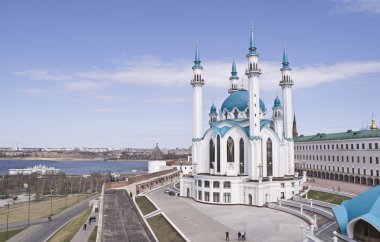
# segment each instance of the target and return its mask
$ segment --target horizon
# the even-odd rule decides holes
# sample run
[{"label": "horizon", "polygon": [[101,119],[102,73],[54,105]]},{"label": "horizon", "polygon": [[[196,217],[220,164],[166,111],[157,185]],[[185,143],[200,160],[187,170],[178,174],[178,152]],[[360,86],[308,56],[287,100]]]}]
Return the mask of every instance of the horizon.
[{"label": "horizon", "polygon": [[202,1],[182,2],[171,1],[140,4],[134,2],[74,1],[56,2],[36,1],[20,4],[13,2],[0,3],[0,29],[2,36],[0,43],[0,87],[2,113],[0,147],[40,147],[59,148],[68,147],[97,148],[104,147],[147,148],[157,141],[160,147],[190,147],[193,129],[192,90],[190,84],[196,41],[198,41],[205,83],[203,90],[203,133],[208,129],[208,112],[214,100],[218,111],[223,101],[227,96],[232,59],[236,61],[238,75],[245,84],[247,79],[244,75],[251,25],[253,20],[255,39],[263,74],[260,78],[260,95],[268,111],[267,116],[272,117],[271,110],[275,96],[281,93],[279,83],[283,46],[285,41],[294,80],[293,97],[293,109],[296,116],[298,133],[306,136],[321,133],[334,133],[358,130],[369,125],[373,114],[376,120],[380,120],[380,114],[376,105],[380,100],[378,95],[380,70],[380,33],[376,30],[380,23],[380,1],[332,0],[280,2],[272,0],[264,2],[243,1],[238,3],[221,1],[217,4]]}]

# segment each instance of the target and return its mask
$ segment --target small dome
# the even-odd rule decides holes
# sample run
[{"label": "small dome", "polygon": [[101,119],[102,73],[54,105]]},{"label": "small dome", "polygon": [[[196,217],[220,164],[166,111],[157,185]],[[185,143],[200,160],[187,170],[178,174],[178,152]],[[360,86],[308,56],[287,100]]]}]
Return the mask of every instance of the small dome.
[{"label": "small dome", "polygon": [[274,101],[274,107],[276,108],[281,107],[281,102],[278,96],[277,95]]},{"label": "small dome", "polygon": [[210,114],[213,115],[217,115],[216,107],[213,103],[210,109]]},{"label": "small dome", "polygon": [[[234,108],[236,108],[240,111],[244,111],[248,108],[249,104],[249,93],[246,89],[241,89],[237,91],[232,93],[231,93],[229,97],[224,101],[221,107],[221,111],[223,112],[227,109],[227,112],[231,112]],[[266,113],[266,108],[264,103],[260,98],[260,112],[262,113]]]}]

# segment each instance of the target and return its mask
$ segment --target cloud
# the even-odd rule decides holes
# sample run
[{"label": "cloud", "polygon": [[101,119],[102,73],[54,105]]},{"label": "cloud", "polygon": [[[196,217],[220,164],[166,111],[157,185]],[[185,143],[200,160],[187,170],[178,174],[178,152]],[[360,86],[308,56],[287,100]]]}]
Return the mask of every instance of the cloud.
[{"label": "cloud", "polygon": [[88,96],[92,99],[103,101],[112,102],[120,101],[126,99],[125,97],[113,95],[106,95],[94,93],[93,93]]},{"label": "cloud", "polygon": [[93,112],[110,113],[115,113],[126,112],[130,110],[126,108],[97,108],[95,109],[91,109],[88,111]]},{"label": "cloud", "polygon": [[162,97],[164,98],[150,99],[145,100],[145,103],[152,104],[172,104],[183,103],[187,103],[192,102],[192,99],[190,98],[186,98],[168,97]]},{"label": "cloud", "polygon": [[71,92],[86,91],[93,91],[101,89],[101,88],[106,84],[95,81],[89,80],[77,80],[79,81],[65,83],[64,85],[64,89]]},{"label": "cloud", "polygon": [[26,70],[18,72],[15,73],[20,76],[24,76],[34,80],[38,80],[57,81],[68,81],[72,79],[69,75],[66,75],[58,71],[53,71],[41,69],[29,69],[31,70]]},{"label": "cloud", "polygon": [[24,93],[28,95],[34,96],[38,96],[49,93],[49,91],[45,89],[33,88],[29,88],[31,89],[27,89],[23,90],[23,94]]},{"label": "cloud", "polygon": [[366,12],[376,14],[380,14],[380,1],[378,0],[330,0],[332,1],[336,3],[337,3],[337,5],[332,11],[332,12],[337,13],[358,12]]},{"label": "cloud", "polygon": [[[91,71],[85,71],[68,74],[60,74],[55,79],[64,79],[69,80],[63,83],[64,89],[71,92],[78,91],[90,93],[100,90],[112,85],[169,86],[175,86],[179,87],[188,86],[192,77],[191,62],[180,60],[166,61],[153,57],[144,56],[130,61],[126,61],[114,68]],[[365,74],[380,73],[380,61],[349,61],[330,64],[320,64],[301,66],[294,66],[292,72],[294,83],[294,88],[308,88],[331,82],[350,80],[360,77]],[[203,77],[207,87],[227,88],[229,85],[229,79],[231,67],[230,60],[211,60],[203,63]],[[281,63],[270,61],[260,61],[260,67],[263,73],[260,77],[260,86],[261,90],[275,90],[279,88],[278,84],[281,78]],[[48,71],[40,71],[36,72],[29,70],[20,73],[33,79],[37,77],[43,78],[54,76]],[[244,74],[246,64],[246,60],[238,60],[237,64],[238,76],[247,84],[247,78]],[[186,102],[186,100],[179,98],[162,98],[158,100],[147,100],[147,102],[159,102],[163,103]],[[103,99],[115,100],[118,98],[103,96]],[[46,73],[43,75],[34,75],[37,73]]]}]

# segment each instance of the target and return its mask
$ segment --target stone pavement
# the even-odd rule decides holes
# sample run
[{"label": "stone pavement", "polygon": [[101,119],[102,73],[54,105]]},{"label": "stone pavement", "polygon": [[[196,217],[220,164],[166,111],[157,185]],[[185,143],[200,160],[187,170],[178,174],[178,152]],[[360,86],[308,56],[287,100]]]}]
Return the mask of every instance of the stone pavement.
[{"label": "stone pavement", "polygon": [[334,187],[336,191],[339,185],[340,191],[349,193],[354,194],[358,194],[363,192],[373,187],[371,186],[370,186],[359,184],[344,182],[340,181],[332,180],[317,178],[313,178],[315,182],[309,181],[305,184],[310,186],[312,187],[316,187],[328,189],[334,192]]},{"label": "stone pavement", "polygon": [[157,205],[185,235],[192,241],[225,241],[225,232],[228,231],[230,235],[230,241],[237,241],[237,233],[245,231],[247,235],[247,241],[264,241],[268,242],[287,241],[301,241],[302,235],[301,224],[305,227],[307,224],[299,218],[289,214],[268,208],[239,205],[214,205],[199,203],[189,198],[170,196],[163,193],[167,186],[149,193],[147,196],[154,201]]},{"label": "stone pavement", "polygon": [[[83,227],[81,227],[71,241],[72,242],[81,242],[88,241],[88,239],[92,232],[98,224],[98,213],[95,213],[95,209],[96,205],[94,204],[92,211],[89,217],[87,218],[86,222],[87,226],[86,230],[83,230]],[[93,222],[89,223],[89,218],[91,217],[96,217],[96,222]],[[99,207],[99,205],[96,206]]]},{"label": "stone pavement", "polygon": [[109,242],[121,242],[119,241],[130,242],[138,241],[141,242],[150,242],[155,240],[149,229],[147,227],[144,221],[140,216],[132,200],[124,189],[123,190],[106,190],[104,193],[104,210],[103,223],[102,240]]}]

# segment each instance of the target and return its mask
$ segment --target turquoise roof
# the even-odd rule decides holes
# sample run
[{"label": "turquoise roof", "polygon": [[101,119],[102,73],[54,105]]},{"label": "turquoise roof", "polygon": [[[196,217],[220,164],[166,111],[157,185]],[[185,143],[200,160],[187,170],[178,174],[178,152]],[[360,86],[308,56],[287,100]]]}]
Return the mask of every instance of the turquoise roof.
[{"label": "turquoise roof", "polygon": [[232,65],[231,78],[232,78],[236,79],[237,77],[236,64],[234,59]]},{"label": "turquoise roof", "polygon": [[257,49],[255,43],[254,35],[253,33],[253,29],[251,32],[250,39],[249,50],[249,54],[257,54],[256,49]]},{"label": "turquoise roof", "polygon": [[210,109],[210,114],[213,115],[217,115],[216,107],[213,103]]},{"label": "turquoise roof", "polygon": [[195,67],[199,67],[201,62],[199,54],[199,50],[198,45],[196,45],[196,49],[195,56],[194,65]]},{"label": "turquoise roof", "polygon": [[376,186],[358,195],[350,200],[343,201],[341,205],[333,207],[333,212],[338,223],[340,227],[342,234],[347,235],[347,226],[352,220],[357,219],[362,219],[369,223],[373,226],[380,231],[380,186]]},{"label": "turquoise roof", "polygon": [[[213,121],[212,126],[209,130],[211,129],[213,133],[212,137],[215,138],[218,134],[223,138],[226,133],[232,128],[236,126],[240,127],[249,138],[249,119],[244,119],[242,120],[225,120],[214,122]],[[270,124],[271,120],[267,119],[262,119],[264,120],[260,120],[260,126],[261,128],[265,126],[270,126]],[[208,130],[204,133],[207,134]]]},{"label": "turquoise roof", "polygon": [[277,95],[274,101],[274,107],[276,108],[281,107],[281,102],[278,96]]},{"label": "turquoise roof", "polygon": [[311,142],[315,141],[315,142],[319,141],[334,140],[356,139],[367,138],[373,138],[380,137],[380,129],[376,129],[378,130],[366,130],[354,131],[348,130],[347,132],[337,133],[329,133],[331,134],[320,133],[315,135],[307,136],[300,136],[294,139],[295,142]]},{"label": "turquoise roof", "polygon": [[288,56],[287,52],[286,47],[284,47],[283,56],[283,60],[282,65],[283,63],[283,69],[290,69],[288,58]]},{"label": "turquoise roof", "polygon": [[[249,102],[249,93],[246,89],[241,89],[237,91],[232,93],[231,93],[229,97],[224,101],[221,107],[221,111],[224,112],[226,109],[229,113],[230,112],[235,108],[236,108],[240,111],[244,111],[248,108]],[[265,113],[266,112],[266,108],[264,103],[260,98],[260,108],[261,112]]]}]

